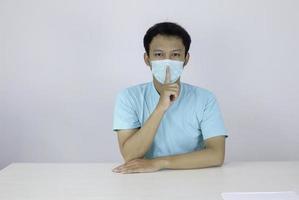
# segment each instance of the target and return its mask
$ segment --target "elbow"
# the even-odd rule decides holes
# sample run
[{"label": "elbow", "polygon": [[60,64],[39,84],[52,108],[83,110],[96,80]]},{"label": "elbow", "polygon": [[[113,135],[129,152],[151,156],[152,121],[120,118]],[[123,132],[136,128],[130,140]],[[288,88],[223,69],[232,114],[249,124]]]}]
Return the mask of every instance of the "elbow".
[{"label": "elbow", "polygon": [[214,157],[215,158],[214,161],[214,165],[215,167],[219,167],[223,166],[225,158],[225,156],[224,152],[215,152]]},{"label": "elbow", "polygon": [[222,156],[217,156],[216,160],[215,161],[215,165],[216,167],[220,167],[223,166],[224,162],[224,155]]},{"label": "elbow", "polygon": [[215,164],[216,167],[220,167],[223,166],[224,162],[224,160],[217,160]]}]

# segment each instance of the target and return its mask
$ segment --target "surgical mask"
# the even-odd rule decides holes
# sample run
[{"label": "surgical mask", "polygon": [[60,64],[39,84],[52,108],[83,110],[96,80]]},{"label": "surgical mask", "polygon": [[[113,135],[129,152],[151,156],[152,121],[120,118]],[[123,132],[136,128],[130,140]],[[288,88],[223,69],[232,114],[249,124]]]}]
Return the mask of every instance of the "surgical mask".
[{"label": "surgical mask", "polygon": [[158,60],[150,61],[152,69],[152,73],[157,80],[162,84],[164,84],[165,81],[166,71],[167,66],[169,66],[170,78],[170,83],[172,83],[176,82],[181,75],[183,71],[183,67],[184,63],[183,61],[166,59],[162,59],[164,60]]}]

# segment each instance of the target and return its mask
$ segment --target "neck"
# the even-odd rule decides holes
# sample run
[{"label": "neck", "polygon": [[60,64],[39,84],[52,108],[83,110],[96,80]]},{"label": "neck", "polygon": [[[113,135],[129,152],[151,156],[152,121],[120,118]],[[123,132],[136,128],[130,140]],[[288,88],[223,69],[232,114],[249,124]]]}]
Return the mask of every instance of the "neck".
[{"label": "neck", "polygon": [[[162,85],[164,84],[162,84],[154,78],[153,77],[153,82],[156,89],[159,94],[160,95],[162,91]],[[174,83],[177,83],[179,86],[179,93],[178,96],[180,94],[181,88],[180,78]]]}]

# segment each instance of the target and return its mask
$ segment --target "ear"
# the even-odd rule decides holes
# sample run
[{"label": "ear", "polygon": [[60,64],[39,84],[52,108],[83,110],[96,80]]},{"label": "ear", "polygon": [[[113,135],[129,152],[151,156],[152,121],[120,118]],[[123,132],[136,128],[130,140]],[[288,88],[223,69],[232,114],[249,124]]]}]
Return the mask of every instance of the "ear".
[{"label": "ear", "polygon": [[148,65],[150,68],[150,62],[149,57],[145,51],[144,56],[144,60],[147,66]]},{"label": "ear", "polygon": [[189,60],[190,54],[189,53],[189,51],[185,57],[184,67],[185,66],[186,66]]}]

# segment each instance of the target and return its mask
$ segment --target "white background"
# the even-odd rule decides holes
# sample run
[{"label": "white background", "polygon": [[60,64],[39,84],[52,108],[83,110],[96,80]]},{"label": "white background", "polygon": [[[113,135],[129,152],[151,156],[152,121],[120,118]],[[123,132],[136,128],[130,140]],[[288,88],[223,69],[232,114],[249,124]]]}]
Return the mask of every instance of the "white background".
[{"label": "white background", "polygon": [[117,92],[125,87],[153,80],[149,69],[143,62],[143,37],[147,29],[157,22],[166,21],[177,22],[187,29],[191,36],[190,63],[185,67],[181,81],[209,89],[216,95],[230,136],[227,140],[226,161],[239,160],[299,160],[299,154],[299,120],[299,83],[298,79],[299,65],[299,1],[295,0],[221,0],[159,1],[126,1],[50,0],[46,1],[32,0],[0,0],[0,169],[12,162],[95,162],[122,161],[118,147],[116,134],[112,130],[113,109]]}]

